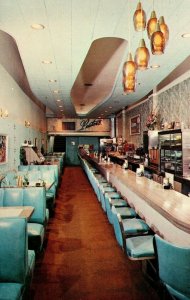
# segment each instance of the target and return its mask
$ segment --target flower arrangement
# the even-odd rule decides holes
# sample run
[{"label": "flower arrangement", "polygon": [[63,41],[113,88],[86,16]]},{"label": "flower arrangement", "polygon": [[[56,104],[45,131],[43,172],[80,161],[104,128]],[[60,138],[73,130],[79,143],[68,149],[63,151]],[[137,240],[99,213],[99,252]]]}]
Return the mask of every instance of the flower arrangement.
[{"label": "flower arrangement", "polygon": [[154,129],[154,125],[157,123],[158,119],[156,112],[152,111],[150,115],[148,116],[147,120],[146,125],[148,128],[149,129]]}]

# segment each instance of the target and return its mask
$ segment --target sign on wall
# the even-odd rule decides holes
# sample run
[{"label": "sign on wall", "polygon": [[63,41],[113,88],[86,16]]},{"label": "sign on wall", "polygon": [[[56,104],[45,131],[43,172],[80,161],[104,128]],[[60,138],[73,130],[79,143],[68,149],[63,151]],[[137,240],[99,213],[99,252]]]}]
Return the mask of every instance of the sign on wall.
[{"label": "sign on wall", "polygon": [[97,119],[91,120],[87,119],[83,119],[80,123],[81,128],[80,126],[79,131],[81,131],[94,126],[101,125],[102,121],[101,119]]},{"label": "sign on wall", "polygon": [[140,114],[139,114],[135,116],[130,119],[130,135],[133,135],[140,134]]}]

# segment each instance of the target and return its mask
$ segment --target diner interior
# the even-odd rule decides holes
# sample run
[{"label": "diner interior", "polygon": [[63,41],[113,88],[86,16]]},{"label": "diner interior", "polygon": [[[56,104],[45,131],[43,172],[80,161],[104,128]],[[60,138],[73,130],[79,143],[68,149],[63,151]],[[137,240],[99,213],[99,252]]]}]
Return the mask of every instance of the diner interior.
[{"label": "diner interior", "polygon": [[190,300],[190,80],[190,25],[189,20],[190,0],[92,0],[7,0],[0,2],[0,175],[0,300],[124,300]]}]

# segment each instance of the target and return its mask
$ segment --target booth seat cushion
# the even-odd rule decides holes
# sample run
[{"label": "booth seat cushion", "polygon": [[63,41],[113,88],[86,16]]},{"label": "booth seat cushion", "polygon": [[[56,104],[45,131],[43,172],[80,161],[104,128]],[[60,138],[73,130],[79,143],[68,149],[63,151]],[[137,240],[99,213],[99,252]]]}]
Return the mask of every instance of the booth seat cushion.
[{"label": "booth seat cushion", "polygon": [[149,259],[154,258],[155,255],[153,241],[153,235],[147,235],[143,236],[139,236],[128,238],[126,240],[126,250],[127,254],[130,259]]},{"label": "booth seat cushion", "polygon": [[34,223],[28,223],[28,237],[29,249],[38,250],[36,251],[41,251],[43,244],[45,232],[44,226],[40,224]]},{"label": "booth seat cushion", "polygon": [[49,221],[50,215],[49,210],[50,209],[46,208],[46,225]]},{"label": "booth seat cushion", "polygon": [[0,299],[5,300],[18,300],[22,299],[23,287],[23,285],[18,283],[4,283],[0,282]]},{"label": "booth seat cushion", "polygon": [[32,250],[28,250],[28,273],[31,273],[29,274],[33,273],[35,265],[35,252]]},{"label": "booth seat cushion", "polygon": [[54,209],[55,201],[55,197],[54,193],[53,193],[49,191],[47,192],[46,193],[46,206],[49,210],[53,210]]}]

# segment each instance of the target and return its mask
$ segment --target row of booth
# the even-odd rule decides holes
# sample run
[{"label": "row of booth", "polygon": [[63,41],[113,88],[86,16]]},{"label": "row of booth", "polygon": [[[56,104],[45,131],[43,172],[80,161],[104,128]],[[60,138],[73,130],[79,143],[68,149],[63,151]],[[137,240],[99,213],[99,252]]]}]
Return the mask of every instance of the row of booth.
[{"label": "row of booth", "polygon": [[181,299],[185,300],[190,299],[190,287],[189,283],[190,273],[190,248],[186,247],[181,247],[172,243],[167,241],[157,234],[155,234],[145,221],[139,215],[126,199],[125,195],[121,195],[117,190],[94,165],[89,162],[91,161],[79,155],[81,165],[87,176],[91,184],[99,202],[110,224],[112,225],[116,240],[123,251],[130,260],[137,260],[142,262],[142,269],[151,281],[155,284],[162,299]]},{"label": "row of booth", "polygon": [[[61,180],[61,176],[64,166],[64,153],[57,153],[48,157],[48,164],[38,165],[22,165],[18,166],[18,170],[10,171],[6,173],[1,183],[0,194],[0,299],[9,300],[20,299],[29,299],[30,287],[34,270],[37,254],[41,252],[43,248],[46,235],[46,230],[49,219],[53,214],[56,202],[56,197]],[[29,215],[25,215],[25,211],[32,211]],[[50,158],[55,163],[50,164]]]}]

